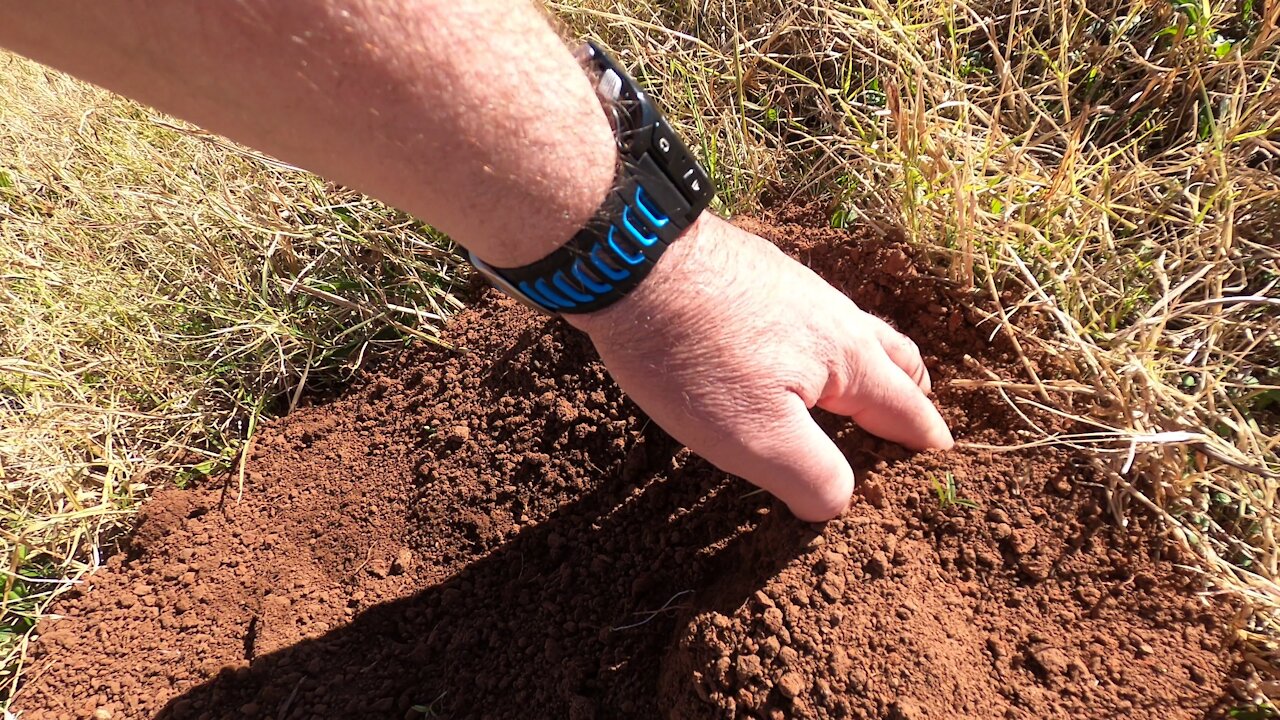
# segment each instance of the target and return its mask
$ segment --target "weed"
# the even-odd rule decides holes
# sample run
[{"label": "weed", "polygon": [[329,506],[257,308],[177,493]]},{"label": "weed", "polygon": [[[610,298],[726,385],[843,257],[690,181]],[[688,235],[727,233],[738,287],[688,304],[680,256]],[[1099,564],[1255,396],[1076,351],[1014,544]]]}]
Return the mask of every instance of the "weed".
[{"label": "weed", "polygon": [[424,717],[440,717],[437,707],[443,700],[447,693],[443,692],[428,704],[416,704],[410,707],[410,713],[415,713]]},{"label": "weed", "polygon": [[955,478],[951,472],[947,472],[942,480],[935,476],[931,476],[930,480],[940,507],[945,510],[954,506],[976,509],[980,506],[974,501],[960,496]]},{"label": "weed", "polygon": [[1228,710],[1227,717],[1239,720],[1274,720],[1278,715],[1277,711],[1271,706],[1267,705],[1253,705],[1234,708]]}]

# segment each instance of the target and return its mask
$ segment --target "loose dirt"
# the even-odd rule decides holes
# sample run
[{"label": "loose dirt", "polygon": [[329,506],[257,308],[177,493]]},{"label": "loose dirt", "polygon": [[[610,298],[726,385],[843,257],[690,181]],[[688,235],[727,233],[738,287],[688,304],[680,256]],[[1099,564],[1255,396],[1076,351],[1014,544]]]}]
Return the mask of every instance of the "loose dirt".
[{"label": "loose dirt", "polygon": [[[1233,704],[1230,679],[1237,659],[1224,635],[1231,609],[1207,600],[1141,516],[1120,531],[1086,462],[1042,446],[1010,453],[973,449],[912,455],[829,415],[820,417],[857,468],[861,490],[844,518],[822,525],[802,524],[765,494],[721,473],[673,442],[620,394],[582,336],[490,292],[451,324],[447,340],[457,349],[421,348],[385,364],[336,400],[305,408],[263,430],[254,445],[241,492],[239,478],[156,494],[123,551],[55,608],[65,619],[43,621],[29,663],[30,679],[13,706],[23,718],[646,717],[714,718],[1190,718],[1212,716]],[[939,403],[960,442],[1011,445],[1028,441],[1027,424],[990,390],[959,387],[952,380],[996,374],[1022,380],[1021,364],[966,297],[927,275],[926,263],[901,242],[800,224],[804,214],[782,211],[769,224],[744,221],[918,340],[933,374]],[[1065,429],[1064,420],[1040,414],[1031,418],[1045,427]]]}]

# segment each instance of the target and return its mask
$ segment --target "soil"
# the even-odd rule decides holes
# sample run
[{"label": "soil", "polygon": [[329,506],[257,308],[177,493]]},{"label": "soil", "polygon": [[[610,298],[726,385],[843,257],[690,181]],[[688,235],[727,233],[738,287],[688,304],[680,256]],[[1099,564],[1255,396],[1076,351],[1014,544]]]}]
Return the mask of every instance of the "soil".
[{"label": "soil", "polygon": [[[254,443],[245,478],[156,494],[124,549],[54,609],[63,619],[43,621],[14,710],[25,720],[56,718],[611,717],[748,718],[1192,718],[1214,716],[1234,704],[1231,679],[1239,661],[1226,630],[1233,609],[1210,600],[1145,518],[1133,516],[1123,531],[1108,512],[1106,493],[1079,458],[1046,446],[1006,453],[972,448],[912,455],[833,416],[819,416],[859,471],[859,493],[843,518],[821,525],[800,523],[768,495],[720,472],[673,442],[619,393],[583,336],[489,292],[450,325],[447,340],[456,349],[421,347],[369,374],[339,398],[306,408],[268,426]],[[954,385],[956,377],[1025,377],[1017,358],[972,305],[900,241],[824,228],[799,209],[743,225],[776,242],[918,341],[934,376],[937,399],[960,442],[1013,445],[1031,439],[1026,423],[992,391]],[[1044,428],[1069,429],[1061,419],[1037,415]]]}]

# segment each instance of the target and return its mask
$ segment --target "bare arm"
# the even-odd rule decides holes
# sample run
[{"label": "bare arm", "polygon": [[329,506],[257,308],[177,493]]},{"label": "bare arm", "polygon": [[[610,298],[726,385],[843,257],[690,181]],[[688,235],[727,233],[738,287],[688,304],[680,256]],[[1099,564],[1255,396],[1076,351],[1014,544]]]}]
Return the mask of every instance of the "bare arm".
[{"label": "bare arm", "polygon": [[596,210],[613,180],[615,149],[608,122],[583,72],[537,7],[520,0],[215,0],[0,0],[0,45],[149,104],[378,197],[427,220],[494,265],[514,267],[538,259],[568,239]]},{"label": "bare arm", "polygon": [[[610,127],[583,73],[536,7],[516,0],[0,0],[0,45],[131,96],[391,202],[439,227],[493,265],[519,266],[541,258],[570,238],[597,209],[614,179],[616,152]],[[600,312],[570,316],[569,321],[590,334],[615,379],[663,428],[714,463],[776,493],[802,518],[819,521],[839,514],[848,503],[855,478],[846,459],[807,414],[814,405],[851,417],[869,431],[913,447],[951,447],[952,435],[927,397],[929,378],[915,345],[762,240],[705,213],[669,249],[635,292]]]}]

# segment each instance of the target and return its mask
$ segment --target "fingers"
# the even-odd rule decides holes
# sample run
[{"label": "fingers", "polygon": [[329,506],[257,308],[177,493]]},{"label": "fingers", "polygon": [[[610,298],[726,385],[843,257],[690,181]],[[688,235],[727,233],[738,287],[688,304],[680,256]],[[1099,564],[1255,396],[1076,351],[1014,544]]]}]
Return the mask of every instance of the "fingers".
[{"label": "fingers", "polygon": [[814,422],[802,400],[797,395],[790,394],[770,420],[706,451],[697,447],[691,448],[722,469],[767,490],[786,503],[798,518],[808,521],[824,521],[839,516],[848,505],[854,485],[854,474],[846,459],[832,441]]},{"label": "fingers", "polygon": [[914,449],[950,449],[955,443],[945,422],[918,382],[885,352],[872,348],[860,353],[857,377],[863,378],[837,390],[838,394],[822,396],[817,405],[823,409],[851,417],[859,426],[871,433]]},{"label": "fingers", "polygon": [[923,362],[918,346],[910,339],[879,318],[864,312],[863,319],[872,331],[888,356],[917,386],[927,394],[931,391],[931,382],[928,371]]}]

